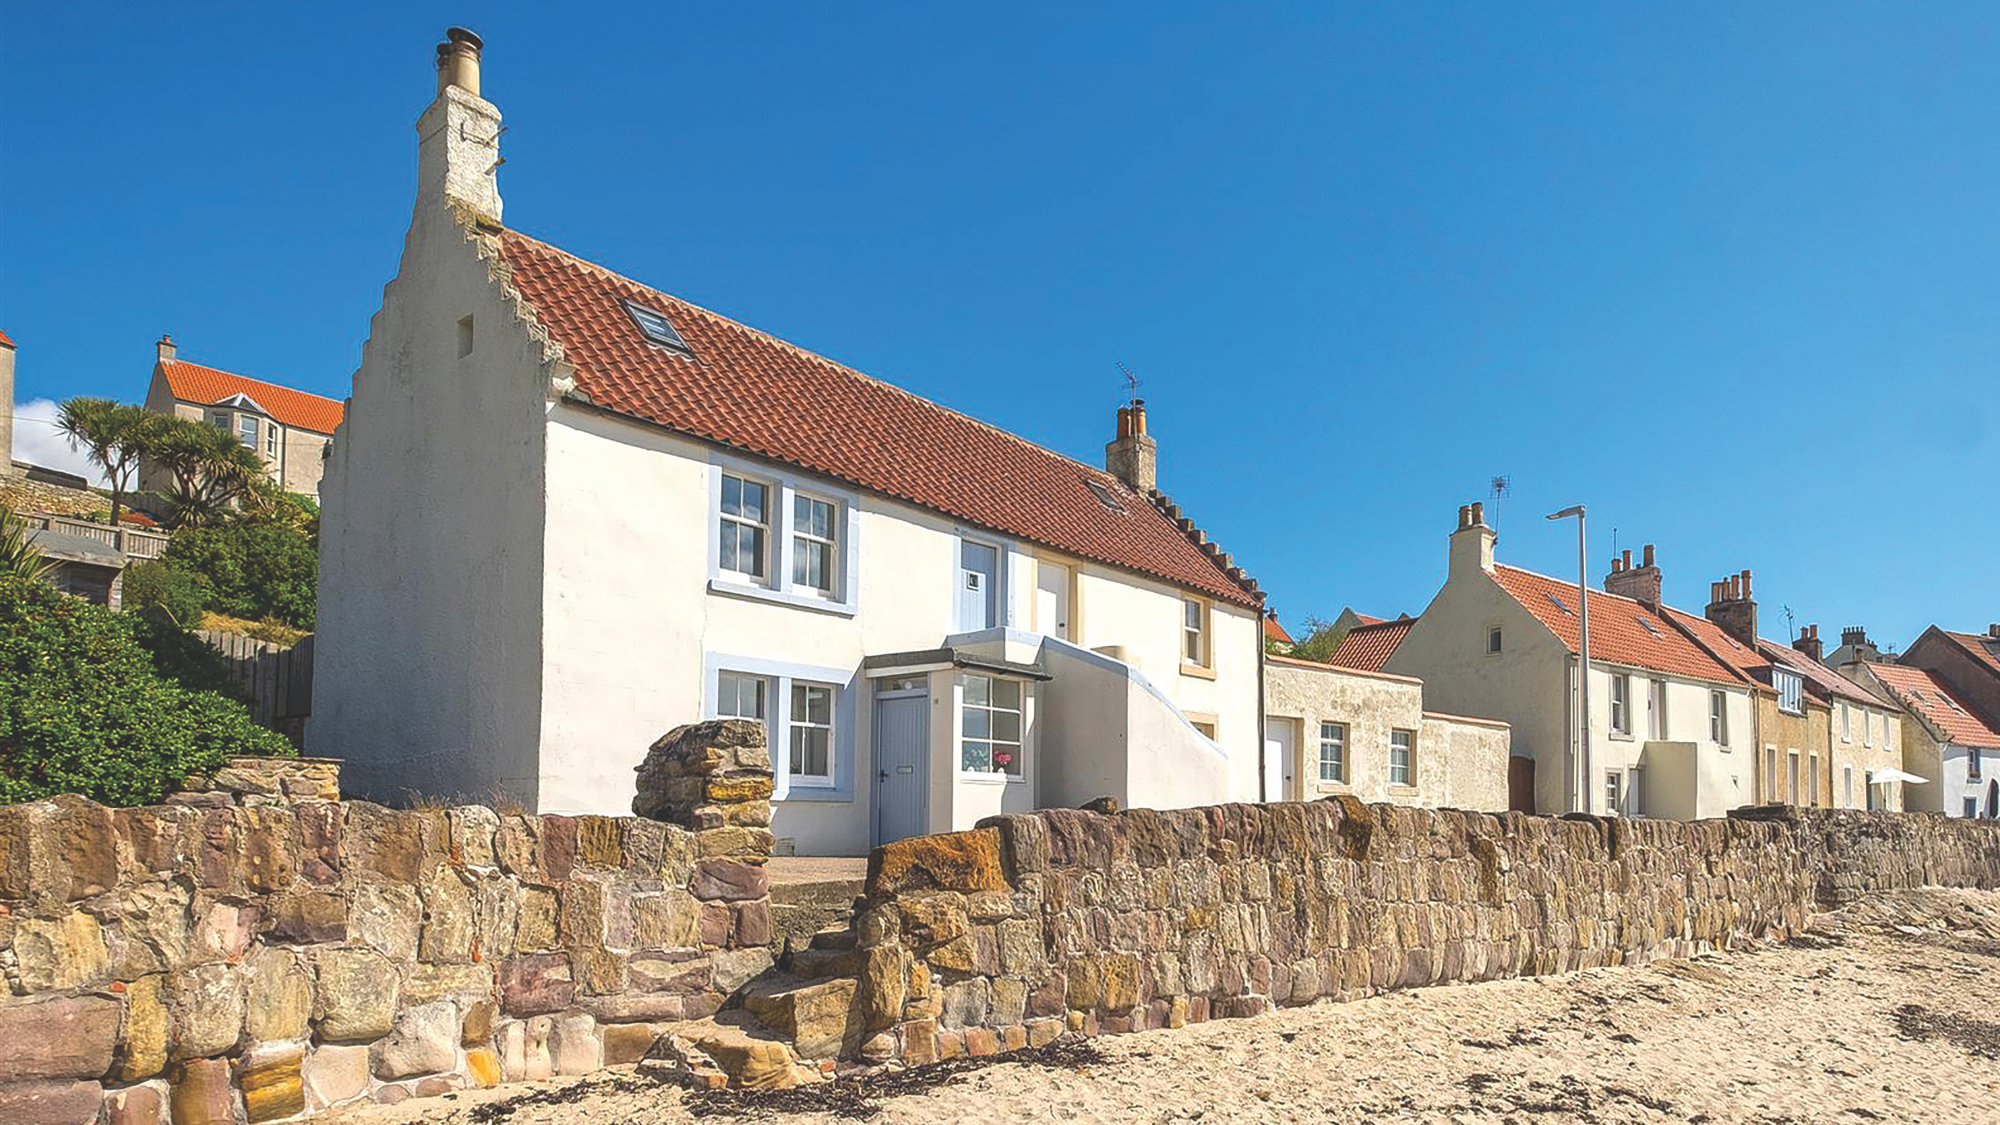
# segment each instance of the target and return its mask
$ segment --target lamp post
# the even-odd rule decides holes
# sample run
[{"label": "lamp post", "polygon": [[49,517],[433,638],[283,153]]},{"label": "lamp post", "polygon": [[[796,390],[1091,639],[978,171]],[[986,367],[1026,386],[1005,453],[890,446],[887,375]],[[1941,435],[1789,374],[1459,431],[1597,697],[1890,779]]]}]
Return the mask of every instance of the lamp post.
[{"label": "lamp post", "polygon": [[1579,736],[1574,758],[1569,769],[1572,790],[1570,804],[1574,811],[1589,812],[1591,768],[1589,669],[1590,651],[1585,506],[1575,505],[1546,516],[1550,520],[1558,520],[1574,516],[1577,520],[1578,533],[1579,575],[1578,581],[1580,636],[1578,669],[1580,694]]}]

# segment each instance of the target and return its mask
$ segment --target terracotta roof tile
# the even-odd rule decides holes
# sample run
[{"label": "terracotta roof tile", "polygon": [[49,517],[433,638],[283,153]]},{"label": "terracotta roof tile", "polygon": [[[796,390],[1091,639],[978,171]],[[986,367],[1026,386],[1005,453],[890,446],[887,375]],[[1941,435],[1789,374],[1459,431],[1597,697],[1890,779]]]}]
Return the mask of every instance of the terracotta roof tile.
[{"label": "terracotta roof tile", "polygon": [[1892,692],[1905,707],[1920,714],[1934,727],[1943,732],[1952,742],[1962,745],[2000,748],[2000,733],[1980,718],[1944,681],[1927,670],[1911,666],[1871,663],[1866,666]]},{"label": "terracotta roof tile", "polygon": [[2000,641],[1986,635],[1955,632],[1939,629],[1949,638],[1959,643],[1974,659],[1982,664],[1995,675],[2000,677]]},{"label": "terracotta roof tile", "polygon": [[1293,639],[1280,623],[1274,615],[1268,614],[1264,617],[1263,626],[1263,631],[1265,639],[1289,646],[1294,643]]},{"label": "terracotta roof tile", "polygon": [[[1743,680],[1736,665],[1719,662],[1667,621],[1633,599],[1591,589],[1589,593],[1592,659],[1706,681],[1736,684]],[[1578,652],[1580,631],[1576,585],[1510,566],[1495,566],[1493,579],[1543,624],[1573,653]]]},{"label": "terracotta roof tile", "polygon": [[[1260,603],[1155,505],[1110,475],[697,306],[610,272],[516,231],[498,234],[512,283],[575,368],[577,391],[599,408],[808,470],[1033,542],[1243,605]],[[692,357],[648,341],[623,305],[628,299],[666,315],[692,352]],[[1117,506],[1109,506],[1091,489],[1094,484]]]},{"label": "terracotta roof tile", "polygon": [[210,406],[239,394],[249,397],[283,425],[331,435],[343,420],[344,408],[341,401],[176,359],[158,365],[176,399]]},{"label": "terracotta roof tile", "polygon": [[0,344],[10,348],[15,347],[14,343],[8,335],[4,331],[0,331]]},{"label": "terracotta roof tile", "polygon": [[1760,648],[1768,657],[1797,671],[1820,696],[1880,707],[1884,705],[1883,701],[1865,688],[1794,648],[1767,640],[1760,640]]},{"label": "terracotta roof tile", "polygon": [[1337,666],[1368,671],[1380,671],[1415,624],[1416,617],[1357,626],[1347,632],[1329,662]]}]

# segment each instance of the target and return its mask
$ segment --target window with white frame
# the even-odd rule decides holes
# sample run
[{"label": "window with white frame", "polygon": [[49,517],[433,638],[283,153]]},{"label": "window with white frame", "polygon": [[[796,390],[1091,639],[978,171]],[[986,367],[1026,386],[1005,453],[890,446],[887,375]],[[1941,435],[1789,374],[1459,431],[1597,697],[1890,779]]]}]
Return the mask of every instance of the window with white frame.
[{"label": "window with white frame", "polygon": [[279,427],[273,422],[267,422],[265,428],[266,454],[268,458],[275,461],[278,455]]},{"label": "window with white frame", "polygon": [[1619,815],[1622,811],[1623,785],[1623,774],[1619,771],[1614,770],[1605,772],[1605,794],[1607,815]]},{"label": "window with white frame", "polygon": [[1718,690],[1710,690],[1710,713],[1711,741],[1726,747],[1729,743],[1729,738],[1725,692]]},{"label": "window with white frame", "polygon": [[1805,777],[1806,799],[1805,803],[1810,806],[1816,806],[1818,793],[1817,780],[1818,776],[1818,755],[1815,751],[1808,754],[1807,772]]},{"label": "window with white frame", "polygon": [[1619,673],[1611,676],[1611,727],[1615,733],[1628,735],[1632,733],[1630,699],[1630,678],[1628,674]]},{"label": "window with white frame", "polygon": [[1413,786],[1415,773],[1414,744],[1415,732],[1407,730],[1392,730],[1390,737],[1389,781],[1392,785]]},{"label": "window with white frame", "polygon": [[724,472],[721,485],[720,535],[718,565],[721,570],[759,580],[764,580],[769,572],[766,561],[771,511],[769,485]]},{"label": "window with white frame", "polygon": [[751,719],[762,723],[768,720],[768,680],[764,677],[726,671],[717,674],[717,717]]},{"label": "window with white frame", "polygon": [[1023,711],[1023,685],[1019,682],[990,676],[969,674],[962,677],[961,730],[961,768],[966,772],[995,774],[1017,777],[1022,775]]},{"label": "window with white frame", "polygon": [[210,418],[211,424],[220,429],[226,430],[230,429],[230,414],[226,411],[218,411],[211,414]]},{"label": "window with white frame", "polygon": [[1802,678],[1790,669],[1772,667],[1773,685],[1778,695],[1778,705],[1781,711],[1791,714],[1801,714],[1803,709],[1802,691],[1803,687]]},{"label": "window with white frame", "polygon": [[258,446],[258,423],[256,417],[248,414],[240,414],[238,418],[238,435],[243,445],[254,451]]},{"label": "window with white frame", "polygon": [[794,681],[791,691],[791,706],[788,718],[790,755],[789,772],[792,785],[832,785],[834,742],[833,736],[834,686]]},{"label": "window with white frame", "polygon": [[834,503],[798,492],[794,495],[792,531],[793,551],[792,579],[795,584],[830,596],[835,592],[838,551],[838,511]]},{"label": "window with white frame", "polygon": [[1649,739],[1662,740],[1668,737],[1666,702],[1667,685],[1665,680],[1656,679],[1649,681],[1648,710],[1648,721]]},{"label": "window with white frame", "polygon": [[1320,781],[1328,783],[1344,783],[1347,778],[1345,751],[1348,734],[1347,725],[1323,721],[1320,725],[1318,761]]},{"label": "window with white frame", "polygon": [[1205,667],[1208,663],[1208,605],[1200,598],[1186,597],[1184,601],[1183,642],[1183,658],[1186,663]]},{"label": "window with white frame", "polygon": [[1852,766],[1843,766],[1843,793],[1842,804],[1846,807],[1853,807],[1853,771]]},{"label": "window with white frame", "polygon": [[1871,711],[1864,709],[1862,713],[1862,719],[1863,745],[1871,748],[1874,744],[1875,714]]},{"label": "window with white frame", "polygon": [[1852,724],[1852,708],[1844,702],[1840,705],[1841,713],[1841,737],[1843,742],[1851,743],[1853,739]]}]

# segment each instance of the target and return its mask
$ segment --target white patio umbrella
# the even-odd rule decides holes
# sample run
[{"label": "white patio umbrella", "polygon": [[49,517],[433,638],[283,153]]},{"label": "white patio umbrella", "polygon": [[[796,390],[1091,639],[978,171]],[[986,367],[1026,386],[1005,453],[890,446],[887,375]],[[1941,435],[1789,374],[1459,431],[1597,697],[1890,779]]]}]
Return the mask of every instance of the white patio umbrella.
[{"label": "white patio umbrella", "polygon": [[1890,767],[1874,771],[1869,780],[1869,784],[1883,784],[1891,782],[1903,782],[1913,784],[1922,784],[1927,783],[1927,779]]}]

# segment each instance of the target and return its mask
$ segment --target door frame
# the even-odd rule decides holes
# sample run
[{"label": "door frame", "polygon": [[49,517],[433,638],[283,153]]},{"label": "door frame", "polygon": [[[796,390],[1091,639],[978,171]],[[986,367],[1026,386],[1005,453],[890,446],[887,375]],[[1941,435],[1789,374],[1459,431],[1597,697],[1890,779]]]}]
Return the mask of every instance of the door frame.
[{"label": "door frame", "polygon": [[984,628],[1012,625],[1008,594],[1008,570],[1010,547],[1005,541],[961,530],[957,534],[953,555],[952,585],[953,595],[952,615],[955,633],[984,631],[969,624],[963,616],[964,595],[963,582],[968,569],[965,564],[965,546],[971,543],[994,551],[994,572],[988,576],[992,619]]},{"label": "door frame", "polygon": [[[1284,802],[1304,801],[1304,720],[1302,716],[1287,716],[1266,714],[1262,741],[1267,751],[1271,741],[1270,732],[1273,725],[1282,725],[1290,730],[1291,745],[1287,756],[1290,760],[1283,763],[1278,794],[1268,800]],[[1291,784],[1286,786],[1283,779],[1283,772],[1291,774]]]},{"label": "door frame", "polygon": [[921,829],[918,836],[928,832],[930,734],[929,679],[925,675],[923,687],[891,691],[873,690],[871,704],[871,766],[875,777],[870,779],[869,798],[871,848],[883,844],[882,817],[882,800],[883,784],[886,780],[887,748],[881,713],[883,703],[909,699],[923,699],[923,733],[914,764],[915,786],[919,804],[917,821]]},{"label": "door frame", "polygon": [[1066,560],[1037,554],[1035,558],[1035,586],[1032,628],[1037,633],[1048,636],[1056,636],[1042,619],[1040,598],[1044,566],[1063,569],[1065,576],[1062,593],[1066,611],[1066,636],[1059,638],[1073,644],[1081,644],[1079,625],[1078,596],[1079,573],[1076,564]]}]

